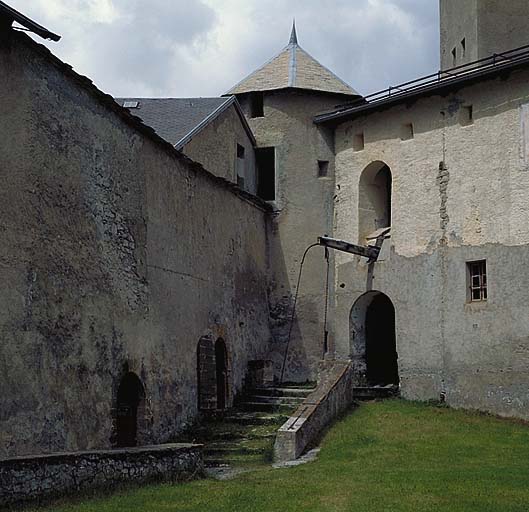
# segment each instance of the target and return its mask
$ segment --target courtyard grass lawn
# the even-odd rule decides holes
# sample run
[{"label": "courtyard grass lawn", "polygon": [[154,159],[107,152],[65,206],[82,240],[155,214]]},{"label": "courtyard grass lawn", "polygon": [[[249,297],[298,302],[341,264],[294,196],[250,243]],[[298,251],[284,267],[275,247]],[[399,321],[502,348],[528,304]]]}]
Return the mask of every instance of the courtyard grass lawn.
[{"label": "courtyard grass lawn", "polygon": [[184,484],[150,486],[80,503],[58,504],[45,510],[57,512],[141,512],[195,511],[234,512],[252,511],[308,512],[315,511],[394,512],[426,511],[529,512],[529,425],[488,416],[398,400],[364,404],[332,428],[325,437],[318,461],[293,468],[276,470],[267,468],[244,474],[231,481],[203,480]]}]

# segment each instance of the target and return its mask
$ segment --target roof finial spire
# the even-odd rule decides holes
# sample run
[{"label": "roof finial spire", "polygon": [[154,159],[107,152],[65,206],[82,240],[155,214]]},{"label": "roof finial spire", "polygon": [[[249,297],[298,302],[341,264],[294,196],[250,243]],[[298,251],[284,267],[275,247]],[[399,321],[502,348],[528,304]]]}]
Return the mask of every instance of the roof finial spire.
[{"label": "roof finial spire", "polygon": [[292,30],[290,38],[289,44],[294,45],[298,45],[297,35],[296,31],[295,18],[293,20]]}]

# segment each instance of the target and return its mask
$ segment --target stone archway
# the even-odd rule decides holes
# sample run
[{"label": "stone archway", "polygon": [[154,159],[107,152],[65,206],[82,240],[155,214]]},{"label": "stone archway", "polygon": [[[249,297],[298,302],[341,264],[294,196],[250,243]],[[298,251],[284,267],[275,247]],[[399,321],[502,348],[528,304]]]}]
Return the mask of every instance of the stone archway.
[{"label": "stone archway", "polygon": [[389,297],[379,291],[370,291],[359,297],[351,309],[350,318],[350,347],[356,385],[365,386],[399,384],[398,365],[398,356],[396,346],[395,309]]},{"label": "stone archway", "polygon": [[220,337],[214,342],[212,336],[205,336],[199,340],[197,351],[197,376],[198,406],[199,410],[203,412],[227,409],[229,402],[229,364],[228,353],[225,341]]},{"label": "stone archway", "polygon": [[118,447],[132,447],[138,445],[139,431],[140,431],[139,424],[145,413],[145,390],[143,384],[138,376],[132,372],[128,372],[122,377],[117,393],[116,437],[116,443]]},{"label": "stone archway", "polygon": [[391,227],[392,191],[392,176],[391,171],[387,164],[381,161],[374,161],[365,168],[360,176],[358,196],[358,232],[360,245],[365,244],[366,238],[381,228]]}]

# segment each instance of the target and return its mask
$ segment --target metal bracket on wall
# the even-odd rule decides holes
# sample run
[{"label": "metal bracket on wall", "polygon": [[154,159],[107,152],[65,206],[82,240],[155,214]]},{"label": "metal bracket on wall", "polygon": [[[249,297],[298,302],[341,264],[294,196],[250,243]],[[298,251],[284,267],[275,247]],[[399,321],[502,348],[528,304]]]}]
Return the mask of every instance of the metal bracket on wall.
[{"label": "metal bracket on wall", "polygon": [[385,233],[377,238],[377,245],[373,246],[361,246],[354,244],[345,241],[324,236],[318,238],[318,244],[325,247],[367,258],[371,262],[375,262],[377,259],[381,248],[378,243],[378,238],[383,239],[385,237]]}]

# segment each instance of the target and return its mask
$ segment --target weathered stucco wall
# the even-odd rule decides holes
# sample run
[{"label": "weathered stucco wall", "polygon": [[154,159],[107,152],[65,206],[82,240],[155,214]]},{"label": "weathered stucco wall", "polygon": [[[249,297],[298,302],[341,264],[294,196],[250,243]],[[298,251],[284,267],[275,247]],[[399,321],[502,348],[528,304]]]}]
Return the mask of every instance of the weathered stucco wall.
[{"label": "weathered stucco wall", "polygon": [[196,135],[182,148],[182,152],[215,174],[232,182],[238,183],[237,143],[244,148],[245,157],[243,166],[244,184],[241,188],[256,195],[257,189],[255,170],[255,157],[253,143],[243,125],[235,107],[232,105]]},{"label": "weathered stucco wall", "polygon": [[0,46],[0,170],[2,181],[0,192],[0,401],[0,458],[25,454],[105,448],[113,443],[117,386],[125,372],[134,371],[144,383],[146,400],[140,441],[144,444],[166,442],[197,417],[197,345],[201,336],[223,337],[228,348],[229,402],[241,385],[249,358],[257,359],[266,351],[269,334],[267,288],[267,218],[262,207],[174,151],[168,144],[146,135],[105,97],[97,91],[24,35],[13,33]]},{"label": "weathered stucco wall", "polygon": [[[289,330],[291,310],[302,256],[306,248],[317,241],[318,237],[332,231],[334,182],[334,144],[332,131],[313,125],[312,118],[316,114],[334,107],[339,101],[336,97],[297,91],[279,91],[266,94],[264,101],[264,117],[249,119],[259,147],[276,147],[276,200],[272,203],[277,212],[274,218],[274,236],[270,242],[270,259],[273,264],[273,282],[271,288],[271,309],[273,332],[276,348],[272,356],[277,365],[281,365]],[[317,364],[323,357],[324,308],[326,269],[323,249],[315,248],[307,255],[298,300],[295,324],[292,333],[285,379],[301,381],[316,378]],[[328,177],[318,177],[318,160],[329,161]],[[243,96],[240,101],[244,110],[249,113],[249,100]]]},{"label": "weathered stucco wall", "polygon": [[[391,249],[384,261],[374,264],[372,281],[368,277],[368,267],[356,257],[339,253],[336,257],[336,314],[334,319],[339,357],[351,357],[349,318],[351,308],[360,295],[370,289],[382,291],[392,300],[396,311],[398,361],[403,395],[408,398],[437,399],[444,393],[448,403],[455,406],[478,408],[505,415],[529,418],[529,335],[527,293],[529,278],[526,267],[529,256],[529,193],[527,108],[523,106],[529,102],[528,71],[518,71],[503,79],[489,80],[442,97],[436,96],[418,100],[408,107],[401,105],[342,124],[336,131],[337,158],[336,163],[337,185],[335,237],[358,242],[358,189],[361,172],[373,161],[383,161],[390,167],[393,179]],[[470,304],[467,300],[466,262],[484,259],[487,263],[489,296],[486,302]],[[365,136],[365,150],[356,152],[352,147],[354,135],[363,131]],[[412,140],[400,140],[401,126],[413,123],[415,136]],[[474,122],[469,125],[465,106],[473,105]]]}]

